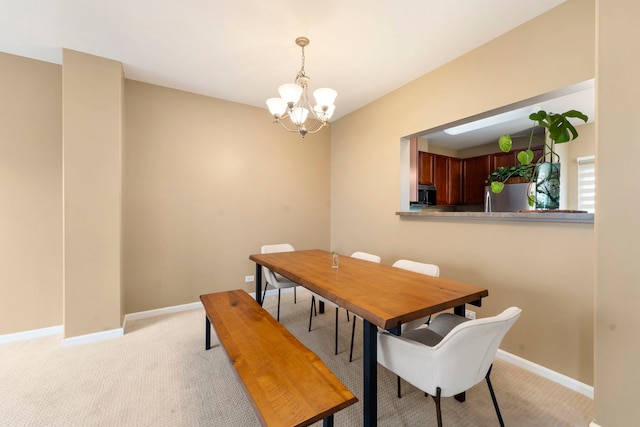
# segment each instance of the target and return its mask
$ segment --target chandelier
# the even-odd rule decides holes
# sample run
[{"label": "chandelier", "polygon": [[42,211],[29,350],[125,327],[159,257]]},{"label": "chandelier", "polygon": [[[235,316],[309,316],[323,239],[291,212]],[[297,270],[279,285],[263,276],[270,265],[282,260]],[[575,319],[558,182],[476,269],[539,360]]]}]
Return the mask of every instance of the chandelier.
[{"label": "chandelier", "polygon": [[[304,49],[309,43],[309,39],[305,37],[298,37],[294,42],[302,48],[301,67],[293,83],[284,84],[278,87],[280,98],[270,98],[266,100],[268,108],[276,123],[280,123],[287,131],[299,133],[304,138],[305,134],[317,132],[327,125],[335,110],[334,102],[337,95],[335,90],[328,88],[319,88],[314,91],[315,106],[311,106],[308,94],[308,89],[310,78],[304,73],[305,60]],[[312,116],[310,123],[306,122],[310,112]],[[284,122],[288,117],[290,124]]]}]

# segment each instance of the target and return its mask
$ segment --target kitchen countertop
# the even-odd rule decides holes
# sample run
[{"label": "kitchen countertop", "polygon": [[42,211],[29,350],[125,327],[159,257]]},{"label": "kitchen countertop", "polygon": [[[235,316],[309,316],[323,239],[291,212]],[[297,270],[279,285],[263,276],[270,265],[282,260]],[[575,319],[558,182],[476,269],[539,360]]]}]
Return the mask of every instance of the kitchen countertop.
[{"label": "kitchen countertop", "polygon": [[425,218],[442,219],[465,220],[500,221],[528,221],[578,223],[594,223],[594,214],[577,211],[565,211],[557,210],[553,211],[545,210],[535,210],[512,212],[463,212],[439,210],[434,208],[425,208],[420,210],[404,211],[395,212],[397,216],[412,218]]}]

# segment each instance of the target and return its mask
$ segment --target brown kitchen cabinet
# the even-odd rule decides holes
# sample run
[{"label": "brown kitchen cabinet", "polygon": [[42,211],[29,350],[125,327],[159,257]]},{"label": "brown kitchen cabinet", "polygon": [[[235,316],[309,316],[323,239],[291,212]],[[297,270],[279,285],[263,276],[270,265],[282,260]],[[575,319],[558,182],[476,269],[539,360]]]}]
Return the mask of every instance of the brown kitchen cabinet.
[{"label": "brown kitchen cabinet", "polygon": [[[491,163],[490,172],[500,167],[509,167],[514,166],[518,164],[517,155],[522,150],[518,149],[517,150],[513,150],[507,153],[500,152],[496,153],[490,155],[491,159]],[[543,146],[537,147],[531,147],[534,154],[534,158],[532,162],[534,163],[542,156],[543,152]]]},{"label": "brown kitchen cabinet", "polygon": [[434,155],[434,184],[436,188],[436,205],[449,205],[447,196],[448,190],[448,179],[449,173],[447,157],[439,155]]},{"label": "brown kitchen cabinet", "polygon": [[468,205],[482,205],[484,202],[484,192],[485,182],[491,170],[491,155],[485,155],[464,159],[462,163],[463,175],[463,204]]},{"label": "brown kitchen cabinet", "polygon": [[463,189],[462,184],[463,180],[462,169],[463,160],[456,158],[448,158],[448,164],[449,173],[448,175],[449,179],[447,187],[447,196],[449,205],[457,205],[462,204],[462,199]]},{"label": "brown kitchen cabinet", "polygon": [[512,151],[511,152],[505,153],[501,152],[490,155],[491,159],[491,164],[490,169],[492,171],[500,167],[509,167],[514,166],[518,163],[517,158],[517,153]]},{"label": "brown kitchen cabinet", "polygon": [[[480,205],[484,203],[486,181],[489,174],[494,170],[502,166],[510,167],[518,164],[517,155],[520,150],[507,153],[500,152],[464,159],[457,158],[426,152],[419,152],[419,162],[418,183],[422,185],[431,185],[436,187],[436,205]],[[535,163],[542,156],[544,147],[540,146],[532,148]]]},{"label": "brown kitchen cabinet", "polygon": [[436,205],[456,205],[461,203],[462,199],[462,160],[452,157],[425,152],[419,152],[419,184],[424,185],[432,185],[436,187]]},{"label": "brown kitchen cabinet", "polygon": [[429,152],[425,152],[419,151],[419,176],[418,183],[421,185],[434,185],[434,159],[435,155]]}]

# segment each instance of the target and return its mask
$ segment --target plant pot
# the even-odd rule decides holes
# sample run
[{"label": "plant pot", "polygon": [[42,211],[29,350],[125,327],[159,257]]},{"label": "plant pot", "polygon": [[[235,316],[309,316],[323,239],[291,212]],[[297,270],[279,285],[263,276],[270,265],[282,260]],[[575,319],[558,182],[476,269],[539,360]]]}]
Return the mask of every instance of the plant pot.
[{"label": "plant pot", "polygon": [[560,163],[554,162],[555,163],[546,162],[538,165],[535,172],[534,179],[536,184],[535,189],[535,208],[548,210],[559,209],[560,205]]}]

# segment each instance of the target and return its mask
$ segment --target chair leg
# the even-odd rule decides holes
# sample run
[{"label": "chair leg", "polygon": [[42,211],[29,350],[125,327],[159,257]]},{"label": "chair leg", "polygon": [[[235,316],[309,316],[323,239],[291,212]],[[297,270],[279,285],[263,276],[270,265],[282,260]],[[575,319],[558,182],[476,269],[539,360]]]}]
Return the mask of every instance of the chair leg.
[{"label": "chair leg", "polygon": [[333,354],[337,355],[338,353],[338,311],[339,311],[338,307],[336,307],[335,312],[335,353]]},{"label": "chair leg", "polygon": [[400,376],[397,375],[397,397],[400,398],[401,398],[401,380]]},{"label": "chair leg", "polygon": [[310,310],[310,314],[308,331],[310,332],[311,330],[312,321],[313,313],[315,309],[315,297],[312,295],[311,305]]},{"label": "chair leg", "polygon": [[346,315],[348,323],[350,320],[349,312],[350,311],[346,310]]},{"label": "chair leg", "polygon": [[354,334],[355,332],[356,320],[357,319],[354,315],[353,317],[352,329],[351,336],[350,353],[349,360],[351,363],[352,359],[354,342]]},{"label": "chair leg", "polygon": [[492,365],[491,365],[485,377],[488,386],[492,399],[496,412],[501,427],[504,427],[504,423],[500,412],[498,404],[490,379],[490,375],[492,367]]},{"label": "chair leg", "polygon": [[441,405],[441,391],[440,387],[437,387],[436,392],[436,396],[432,396],[434,400],[436,407],[437,423],[438,427],[442,427]]},{"label": "chair leg", "polygon": [[278,289],[278,297],[277,314],[277,320],[279,323],[280,306],[281,293],[281,289]]},{"label": "chair leg", "polygon": [[296,286],[293,287],[294,291],[294,304],[297,303],[296,288]]},{"label": "chair leg", "polygon": [[268,285],[269,284],[265,282],[265,283],[262,299],[263,305],[264,303],[265,298]]}]

